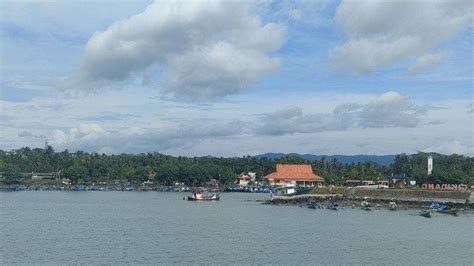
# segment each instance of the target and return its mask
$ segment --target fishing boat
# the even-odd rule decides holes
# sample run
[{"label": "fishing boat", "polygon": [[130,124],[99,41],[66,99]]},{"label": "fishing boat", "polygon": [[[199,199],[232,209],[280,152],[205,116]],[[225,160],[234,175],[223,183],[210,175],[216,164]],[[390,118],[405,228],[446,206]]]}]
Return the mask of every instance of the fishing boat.
[{"label": "fishing boat", "polygon": [[397,209],[397,205],[394,201],[390,201],[388,206],[389,210],[394,211]]},{"label": "fishing boat", "polygon": [[361,209],[368,211],[369,211],[371,210],[370,205],[370,203],[366,200],[365,200],[361,202]]},{"label": "fishing boat", "polygon": [[197,188],[193,190],[193,192],[192,196],[188,196],[188,201],[215,201],[220,199],[220,195],[218,193],[214,194],[215,193],[209,193],[202,188]]},{"label": "fishing boat", "polygon": [[326,208],[330,210],[337,210],[337,207],[333,203],[332,199],[329,199],[327,203],[327,204]]},{"label": "fishing boat", "polygon": [[452,215],[456,216],[458,215],[458,211],[460,210],[454,209],[438,209],[437,212],[440,213]]},{"label": "fishing boat", "polygon": [[450,209],[448,205],[447,204],[443,202],[436,211],[439,213],[441,213],[453,215],[457,216],[458,212],[458,210],[456,209]]},{"label": "fishing boat", "polygon": [[423,210],[425,211],[421,211],[419,214],[419,215],[427,218],[431,218],[432,213],[431,210]]}]

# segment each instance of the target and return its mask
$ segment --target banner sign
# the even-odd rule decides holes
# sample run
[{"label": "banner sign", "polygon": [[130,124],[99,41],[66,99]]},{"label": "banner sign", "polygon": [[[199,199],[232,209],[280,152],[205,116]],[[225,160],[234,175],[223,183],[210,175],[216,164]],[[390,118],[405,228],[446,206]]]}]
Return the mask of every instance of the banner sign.
[{"label": "banner sign", "polygon": [[467,190],[467,186],[463,184],[422,184],[422,188],[424,189],[433,190],[443,190],[462,191]]}]

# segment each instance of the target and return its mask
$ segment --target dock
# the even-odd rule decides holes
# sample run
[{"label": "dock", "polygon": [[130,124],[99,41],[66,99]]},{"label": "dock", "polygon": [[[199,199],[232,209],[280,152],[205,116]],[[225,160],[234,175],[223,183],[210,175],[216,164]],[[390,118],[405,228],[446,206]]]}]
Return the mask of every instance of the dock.
[{"label": "dock", "polygon": [[392,200],[409,207],[420,207],[429,205],[433,200],[439,202],[444,202],[452,206],[463,208],[470,207],[471,209],[474,199],[471,191],[435,191],[421,190],[399,189],[361,189],[349,188],[342,194],[305,194],[289,196],[273,196],[265,203],[278,205],[281,204],[303,204],[311,202],[323,202],[330,198],[332,198],[334,202],[342,202],[348,204],[352,204],[367,199],[374,203],[387,204]]}]

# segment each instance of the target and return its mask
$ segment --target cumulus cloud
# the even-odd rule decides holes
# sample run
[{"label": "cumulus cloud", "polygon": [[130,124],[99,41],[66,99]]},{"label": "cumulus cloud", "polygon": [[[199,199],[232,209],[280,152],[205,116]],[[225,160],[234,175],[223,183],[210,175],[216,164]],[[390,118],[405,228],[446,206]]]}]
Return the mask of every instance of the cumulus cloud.
[{"label": "cumulus cloud", "polygon": [[374,99],[366,104],[350,103],[344,103],[335,107],[332,113],[320,114],[303,114],[302,108],[294,107],[285,109],[266,114],[261,118],[255,130],[256,134],[277,135],[283,135],[297,133],[312,133],[328,131],[340,131],[352,128],[392,128],[399,127],[406,128],[415,127],[420,124],[421,117],[427,112],[426,108],[416,105],[407,97],[393,91],[389,91]]},{"label": "cumulus cloud", "polygon": [[239,120],[222,123],[193,123],[176,125],[155,129],[133,127],[124,129],[116,129],[110,130],[104,129],[101,125],[93,123],[89,124],[81,124],[77,127],[73,127],[68,131],[56,130],[52,131],[48,139],[50,143],[61,149],[66,148],[74,150],[99,151],[109,153],[114,153],[129,152],[133,153],[165,150],[170,148],[192,146],[205,139],[227,137],[242,134],[246,128],[246,124]]},{"label": "cumulus cloud", "polygon": [[389,91],[362,107],[359,114],[360,120],[360,126],[367,128],[401,127],[416,127],[420,121],[420,116],[424,114],[427,110],[412,103],[409,98],[393,91]]},{"label": "cumulus cloud", "polygon": [[93,87],[114,82],[121,82],[137,76],[143,75],[152,68],[159,70],[160,84],[164,92],[176,97],[196,99],[217,97],[238,93],[246,89],[264,76],[277,70],[280,63],[278,59],[270,56],[270,53],[280,48],[284,42],[286,29],[283,25],[272,23],[263,23],[258,15],[252,14],[252,3],[247,1],[221,0],[202,1],[198,0],[187,1],[181,0],[169,1],[159,0],[148,6],[144,12],[127,19],[115,22],[106,31],[95,33],[86,44],[83,63],[78,76],[74,82],[81,87]]},{"label": "cumulus cloud", "polygon": [[445,61],[447,57],[447,53],[443,52],[439,53],[434,53],[426,54],[421,56],[416,59],[415,63],[408,68],[408,72],[411,74],[416,74],[432,69],[441,64]]},{"label": "cumulus cloud", "polygon": [[63,144],[81,141],[96,141],[101,138],[107,136],[108,134],[100,125],[91,123],[90,124],[86,123],[81,123],[78,127],[74,127],[69,130],[69,132],[65,132],[61,130],[54,130],[49,137],[50,143],[62,145]]},{"label": "cumulus cloud", "polygon": [[406,96],[394,91],[389,91],[372,100],[366,104],[348,103],[341,104],[335,107],[334,112],[335,114],[344,115],[349,115],[352,121],[356,123],[358,127],[367,128],[413,127],[418,126],[422,117],[427,111],[427,108],[415,104]]},{"label": "cumulus cloud", "polygon": [[343,130],[348,128],[349,124],[345,116],[341,116],[341,117],[329,114],[320,114],[304,115],[301,108],[295,107],[280,110],[267,114],[260,120],[256,129],[256,134],[275,135],[283,135],[297,133],[311,133],[334,130]]},{"label": "cumulus cloud", "polygon": [[395,1],[350,1],[344,0],[337,8],[335,19],[342,31],[348,35],[349,39],[345,44],[336,47],[330,51],[330,60],[336,68],[350,71],[357,74],[365,74],[412,57],[419,57],[412,71],[423,70],[441,63],[444,59],[441,54],[433,55],[427,55],[434,48],[468,28],[472,20],[473,8],[472,1],[443,1],[407,0]]}]

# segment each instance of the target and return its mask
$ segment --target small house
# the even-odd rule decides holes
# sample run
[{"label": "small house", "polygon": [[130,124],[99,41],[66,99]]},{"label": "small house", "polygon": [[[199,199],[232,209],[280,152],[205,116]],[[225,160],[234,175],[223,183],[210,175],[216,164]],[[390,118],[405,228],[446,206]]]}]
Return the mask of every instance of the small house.
[{"label": "small house", "polygon": [[256,173],[252,172],[244,172],[239,175],[239,179],[238,182],[239,186],[246,186],[251,182],[253,182],[254,183],[256,179]]}]

